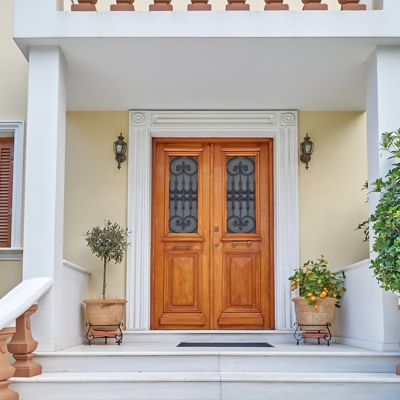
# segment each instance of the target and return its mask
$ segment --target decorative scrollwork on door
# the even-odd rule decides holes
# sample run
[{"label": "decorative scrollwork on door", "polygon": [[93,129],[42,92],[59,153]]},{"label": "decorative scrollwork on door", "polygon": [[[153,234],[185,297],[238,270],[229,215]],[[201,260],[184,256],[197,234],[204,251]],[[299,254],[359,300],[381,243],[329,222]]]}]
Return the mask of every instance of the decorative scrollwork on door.
[{"label": "decorative scrollwork on door", "polygon": [[228,233],[252,233],[256,232],[255,207],[255,161],[254,157],[231,157],[227,159],[227,229]]},{"label": "decorative scrollwork on door", "polygon": [[198,165],[197,158],[185,157],[175,157],[170,159],[169,207],[169,233],[196,233],[198,224]]}]

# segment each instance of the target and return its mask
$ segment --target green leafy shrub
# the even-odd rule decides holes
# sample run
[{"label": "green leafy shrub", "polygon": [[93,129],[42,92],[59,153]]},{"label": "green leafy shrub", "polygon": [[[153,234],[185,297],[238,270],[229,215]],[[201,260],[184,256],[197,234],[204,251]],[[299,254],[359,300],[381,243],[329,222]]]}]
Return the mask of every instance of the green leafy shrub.
[{"label": "green leafy shrub", "polygon": [[86,232],[85,237],[88,246],[92,252],[94,254],[104,262],[103,277],[102,299],[106,299],[106,271],[107,263],[112,260],[117,264],[122,262],[125,251],[128,245],[127,240],[129,232],[118,224],[108,220],[104,222],[104,228],[97,226],[91,230]]},{"label": "green leafy shrub", "polygon": [[380,178],[372,183],[372,192],[379,193],[381,197],[375,211],[370,217],[368,222],[372,224],[372,229],[374,233],[372,251],[376,253],[376,257],[372,259],[370,268],[374,269],[374,274],[383,289],[400,292],[400,130],[389,132],[383,134],[382,148],[390,153],[388,159],[395,160],[391,168],[384,178]]},{"label": "green leafy shrub", "polygon": [[309,305],[318,308],[317,301],[318,297],[322,298],[329,297],[335,298],[339,301],[334,305],[340,309],[339,299],[340,300],[345,289],[344,284],[345,276],[344,272],[338,274],[334,274],[327,269],[328,260],[327,262],[321,254],[321,258],[316,261],[307,261],[303,266],[295,270],[293,275],[289,279],[291,283],[292,292],[298,288],[300,297],[305,297],[308,301]]}]

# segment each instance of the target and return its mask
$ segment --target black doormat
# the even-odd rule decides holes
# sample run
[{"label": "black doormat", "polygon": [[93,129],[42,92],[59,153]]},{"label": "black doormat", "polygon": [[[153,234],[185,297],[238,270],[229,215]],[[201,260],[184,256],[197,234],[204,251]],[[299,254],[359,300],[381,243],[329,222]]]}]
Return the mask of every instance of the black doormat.
[{"label": "black doormat", "polygon": [[182,342],[177,345],[177,347],[275,347],[266,342]]}]

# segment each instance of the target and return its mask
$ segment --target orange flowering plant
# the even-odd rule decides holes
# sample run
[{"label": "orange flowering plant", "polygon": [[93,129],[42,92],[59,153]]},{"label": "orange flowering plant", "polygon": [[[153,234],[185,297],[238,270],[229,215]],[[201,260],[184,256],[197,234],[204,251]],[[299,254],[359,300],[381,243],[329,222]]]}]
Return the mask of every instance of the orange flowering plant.
[{"label": "orange flowering plant", "polygon": [[344,284],[345,276],[344,272],[334,274],[327,269],[328,260],[327,262],[322,254],[321,258],[316,261],[308,261],[301,267],[295,270],[293,275],[289,279],[291,283],[291,290],[293,291],[299,289],[300,296],[308,299],[308,304],[316,309],[318,308],[317,299],[320,298],[330,297],[335,298],[339,301],[334,305],[340,309],[339,299],[340,300],[345,289]]}]

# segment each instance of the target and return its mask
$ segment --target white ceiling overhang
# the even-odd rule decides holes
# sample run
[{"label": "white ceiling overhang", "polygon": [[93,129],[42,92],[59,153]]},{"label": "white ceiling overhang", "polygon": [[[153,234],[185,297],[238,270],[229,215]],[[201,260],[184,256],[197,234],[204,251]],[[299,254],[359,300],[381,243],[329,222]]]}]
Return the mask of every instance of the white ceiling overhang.
[{"label": "white ceiling overhang", "polygon": [[[68,63],[68,110],[180,109],[219,110],[276,109],[322,110],[345,110],[364,111],[366,106],[365,83],[365,63],[376,45],[400,45],[400,25],[390,13],[382,11],[354,12],[293,12],[271,13],[254,12],[166,13],[95,13],[47,12],[34,23],[27,15],[30,0],[16,0],[14,38],[27,58],[30,45],[59,45],[64,53]],[[36,12],[31,6],[31,14]]]}]

